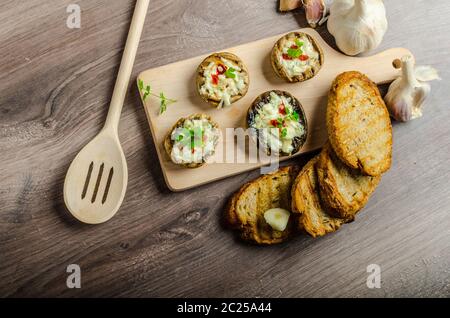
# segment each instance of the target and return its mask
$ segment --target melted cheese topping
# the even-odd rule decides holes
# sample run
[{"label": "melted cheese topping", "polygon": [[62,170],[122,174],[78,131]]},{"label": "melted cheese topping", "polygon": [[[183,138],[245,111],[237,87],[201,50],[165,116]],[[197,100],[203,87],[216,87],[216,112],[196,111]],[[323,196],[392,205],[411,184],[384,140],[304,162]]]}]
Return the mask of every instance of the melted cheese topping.
[{"label": "melted cheese topping", "polygon": [[171,138],[174,142],[171,154],[171,158],[173,162],[178,164],[199,163],[203,162],[215,152],[215,148],[217,144],[219,136],[219,131],[207,119],[203,118],[204,119],[194,119],[192,120],[188,119],[184,121],[183,127],[178,127],[172,131]]},{"label": "melted cheese topping", "polygon": [[[225,73],[218,72],[219,63],[211,62],[204,71],[203,75],[205,79],[205,82],[200,89],[201,94],[221,101],[220,102],[217,108],[220,108],[231,105],[231,98],[236,95],[243,93],[246,86],[243,72],[239,66],[232,62],[222,57],[219,61],[228,69],[233,67],[235,76],[235,78],[227,77]],[[213,76],[218,76],[218,83],[214,83]]]},{"label": "melted cheese topping", "polygon": [[[298,121],[298,113],[295,114],[291,98],[277,95],[275,92],[271,92],[269,102],[259,107],[258,111],[255,117],[254,128],[259,129],[259,137],[262,144],[276,153],[282,152],[288,154],[290,154],[294,149],[292,142],[295,137],[301,137],[305,132],[304,126]],[[284,108],[284,111],[280,111]]]},{"label": "melted cheese topping", "polygon": [[303,36],[297,39],[304,44],[300,48],[304,55],[308,56],[307,60],[303,61],[299,58],[285,59],[282,55],[288,55],[288,50],[293,46],[297,45],[294,39],[286,41],[281,52],[278,52],[278,58],[279,62],[283,67],[286,71],[287,74],[291,77],[300,75],[307,70],[313,67],[313,65],[318,63],[320,55],[318,51],[314,47],[310,40],[305,36]]}]

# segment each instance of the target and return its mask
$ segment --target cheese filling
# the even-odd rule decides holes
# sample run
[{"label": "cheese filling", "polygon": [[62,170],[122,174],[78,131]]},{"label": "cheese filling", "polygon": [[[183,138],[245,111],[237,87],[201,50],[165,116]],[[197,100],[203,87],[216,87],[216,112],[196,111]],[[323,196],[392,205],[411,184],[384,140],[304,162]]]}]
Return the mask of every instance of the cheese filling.
[{"label": "cheese filling", "polygon": [[215,152],[215,148],[218,142],[219,132],[207,119],[203,118],[204,119],[188,119],[184,121],[183,127],[178,127],[172,131],[171,138],[174,142],[171,154],[171,158],[173,162],[178,164],[199,163],[203,162]]},{"label": "cheese filling", "polygon": [[283,67],[286,71],[289,76],[298,76],[300,75],[318,63],[320,57],[319,52],[315,49],[313,44],[305,35],[299,38],[286,41],[283,47],[281,52],[278,52],[278,58],[279,62]]},{"label": "cheese filling", "polygon": [[220,108],[231,105],[231,98],[244,92],[246,85],[244,81],[244,74],[240,67],[234,63],[224,58],[220,58],[217,63],[211,62],[206,68],[203,73],[205,81],[200,89],[200,93],[214,99],[221,100],[217,108]]},{"label": "cheese filling", "polygon": [[303,136],[305,132],[305,128],[299,121],[299,113],[295,111],[292,105],[292,101],[290,97],[280,96],[274,92],[270,92],[270,101],[259,108],[255,117],[254,128],[258,129],[260,142],[266,147],[277,153],[281,152],[289,154],[294,150],[293,141],[294,138]]}]

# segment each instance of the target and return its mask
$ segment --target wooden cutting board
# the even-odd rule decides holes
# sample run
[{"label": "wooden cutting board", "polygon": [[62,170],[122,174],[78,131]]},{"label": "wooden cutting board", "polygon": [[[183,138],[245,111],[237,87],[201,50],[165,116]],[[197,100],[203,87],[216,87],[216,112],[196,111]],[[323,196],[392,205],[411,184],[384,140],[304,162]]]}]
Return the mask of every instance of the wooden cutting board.
[{"label": "wooden cutting board", "polygon": [[[177,99],[176,103],[168,106],[167,111],[160,116],[158,98],[148,97],[143,103],[157,151],[163,174],[169,188],[173,191],[181,191],[260,167],[268,162],[250,163],[211,163],[195,169],[186,169],[173,164],[165,153],[163,142],[166,135],[178,119],[194,113],[205,113],[211,116],[221,127],[225,135],[225,128],[245,127],[245,118],[248,107],[259,94],[272,89],[285,90],[297,97],[306,112],[308,124],[308,137],[304,146],[295,156],[320,148],[326,140],[327,136],[325,121],[325,114],[328,92],[334,78],[341,72],[355,70],[365,73],[372,80],[378,84],[389,83],[401,72],[393,66],[393,61],[411,52],[403,48],[394,48],[369,57],[349,57],[332,49],[315,30],[306,28],[298,30],[312,35],[324,51],[325,61],[321,71],[311,80],[301,83],[287,83],[276,76],[270,63],[270,53],[274,44],[283,34],[219,51],[227,51],[238,55],[248,67],[250,78],[250,86],[246,96],[229,107],[218,110],[201,100],[196,91],[195,79],[197,67],[208,54],[144,71],[138,77],[156,93],[163,92],[168,97]],[[225,138],[219,142],[229,141],[223,149],[234,147],[234,139]],[[235,151],[237,155],[245,155],[246,147],[236,147]],[[224,155],[220,150],[215,156]],[[281,157],[281,161],[291,157]]]}]

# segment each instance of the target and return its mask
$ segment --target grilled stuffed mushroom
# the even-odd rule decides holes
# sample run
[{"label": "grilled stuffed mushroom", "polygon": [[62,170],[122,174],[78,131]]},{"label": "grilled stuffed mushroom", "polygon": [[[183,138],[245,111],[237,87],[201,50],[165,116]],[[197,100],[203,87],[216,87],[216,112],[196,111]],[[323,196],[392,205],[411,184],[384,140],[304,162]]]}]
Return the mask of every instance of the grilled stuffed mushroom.
[{"label": "grilled stuffed mushroom", "polygon": [[247,93],[249,84],[249,77],[247,69],[239,57],[231,53],[222,52],[220,53],[215,53],[207,57],[198,67],[196,83],[198,92],[202,98],[213,106],[219,108],[228,106],[242,98]]},{"label": "grilled stuffed mushroom", "polygon": [[206,163],[207,159],[213,155],[217,146],[219,137],[219,129],[217,124],[209,116],[202,114],[195,114],[186,118],[182,118],[178,120],[166,137],[164,141],[164,146],[166,151],[172,162],[178,165],[189,168],[196,168],[201,166]]},{"label": "grilled stuffed mushroom", "polygon": [[299,101],[293,96],[287,92],[274,90],[263,93],[257,97],[248,111],[247,116],[247,122],[248,128],[253,128],[255,131],[259,147],[263,147],[268,155],[275,154],[282,156],[291,155],[299,151],[305,142],[307,137],[307,120],[303,109]]},{"label": "grilled stuffed mushroom", "polygon": [[306,33],[298,32],[291,32],[279,39],[273,48],[271,56],[271,62],[274,70],[278,76],[289,82],[300,82],[305,81],[313,77],[319,72],[324,61],[323,51],[312,37]]}]

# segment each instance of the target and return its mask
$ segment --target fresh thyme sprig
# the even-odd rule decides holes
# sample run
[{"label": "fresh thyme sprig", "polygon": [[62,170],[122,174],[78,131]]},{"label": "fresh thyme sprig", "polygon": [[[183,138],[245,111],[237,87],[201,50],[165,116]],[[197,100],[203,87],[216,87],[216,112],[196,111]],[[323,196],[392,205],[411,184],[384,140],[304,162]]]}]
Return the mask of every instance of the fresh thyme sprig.
[{"label": "fresh thyme sprig", "polygon": [[145,101],[148,97],[149,96],[153,96],[160,99],[160,114],[164,113],[167,109],[167,106],[173,103],[177,102],[177,100],[169,98],[166,97],[162,91],[159,95],[158,95],[152,92],[151,86],[149,85],[145,85],[143,81],[144,80],[139,79],[138,82],[138,86],[143,96],[143,100]]}]

